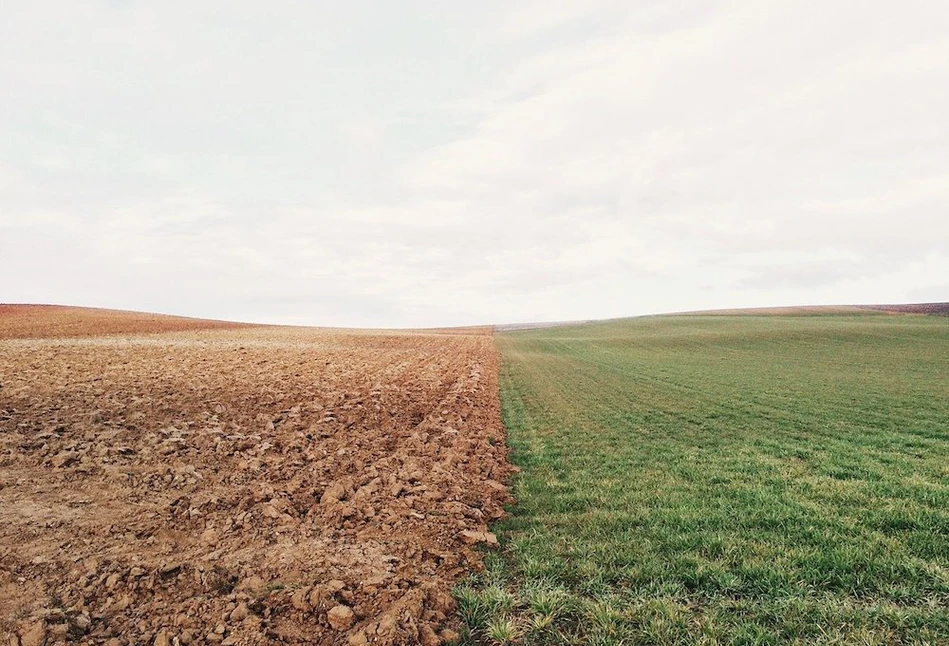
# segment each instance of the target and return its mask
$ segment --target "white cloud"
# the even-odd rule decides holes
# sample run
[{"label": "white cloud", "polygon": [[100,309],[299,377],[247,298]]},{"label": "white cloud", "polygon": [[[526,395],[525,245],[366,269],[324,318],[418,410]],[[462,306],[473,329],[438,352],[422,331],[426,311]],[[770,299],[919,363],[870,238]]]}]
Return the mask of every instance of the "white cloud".
[{"label": "white cloud", "polygon": [[841,2],[599,2],[359,5],[276,3],[265,11],[254,5],[24,3],[9,9],[0,27],[0,252],[5,276],[0,301],[68,302],[243,319],[336,325],[415,326],[543,319],[571,319],[741,305],[944,299],[949,200],[949,6],[925,2]]}]

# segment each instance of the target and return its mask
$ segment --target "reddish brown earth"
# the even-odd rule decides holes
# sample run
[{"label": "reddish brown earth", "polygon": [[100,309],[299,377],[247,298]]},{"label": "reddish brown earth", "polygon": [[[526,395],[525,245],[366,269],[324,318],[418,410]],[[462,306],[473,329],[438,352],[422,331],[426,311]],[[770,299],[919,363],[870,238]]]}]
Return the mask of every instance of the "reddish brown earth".
[{"label": "reddish brown earth", "polygon": [[[183,320],[99,313],[30,311],[0,314],[0,629],[9,645],[82,644],[439,644],[455,638],[451,584],[481,564],[480,545],[493,541],[486,524],[502,515],[509,477],[499,412],[496,351],[490,334],[382,333],[270,327],[222,327],[221,323],[189,321],[186,331],[161,332],[162,323],[177,331]],[[103,322],[94,330],[67,328],[81,337],[61,337],[63,316]]]},{"label": "reddish brown earth", "polygon": [[899,314],[913,314],[930,315],[949,316],[949,302],[945,303],[926,303],[916,304],[874,305],[864,306],[868,309]]},{"label": "reddish brown earth", "polygon": [[134,333],[140,334],[195,330],[222,329],[232,329],[251,326],[245,324],[136,312],[131,312],[103,309],[45,305],[0,304],[0,339],[11,338],[35,338],[80,337]]}]

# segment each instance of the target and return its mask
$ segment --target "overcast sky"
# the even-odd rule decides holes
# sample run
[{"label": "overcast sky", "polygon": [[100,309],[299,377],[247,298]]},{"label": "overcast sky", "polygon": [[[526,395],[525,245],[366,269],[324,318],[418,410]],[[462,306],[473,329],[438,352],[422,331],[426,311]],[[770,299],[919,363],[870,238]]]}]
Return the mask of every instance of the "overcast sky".
[{"label": "overcast sky", "polygon": [[369,2],[36,1],[3,2],[0,37],[0,301],[77,304],[263,322],[385,327],[599,318],[719,307],[949,300],[949,2],[934,0],[709,1]]}]

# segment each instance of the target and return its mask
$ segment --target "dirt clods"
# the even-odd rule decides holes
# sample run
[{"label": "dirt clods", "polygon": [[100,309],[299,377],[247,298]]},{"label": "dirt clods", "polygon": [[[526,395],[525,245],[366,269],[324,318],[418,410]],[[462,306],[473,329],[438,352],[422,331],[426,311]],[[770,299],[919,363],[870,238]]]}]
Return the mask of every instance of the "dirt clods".
[{"label": "dirt clods", "polygon": [[[28,335],[44,328],[41,320],[31,322],[20,308],[14,330],[0,333],[0,643],[36,646],[59,643],[173,646],[207,644],[441,644],[457,640],[451,585],[481,563],[480,547],[496,543],[486,524],[503,515],[509,475],[497,401],[497,359],[491,335],[471,329],[462,334],[346,332],[292,328],[210,326],[163,333],[150,318],[139,335],[130,321],[108,321],[121,335]],[[69,325],[58,310],[57,330]]]},{"label": "dirt clods", "polygon": [[350,628],[354,621],[355,616],[351,608],[345,605],[337,605],[330,609],[327,615],[329,624],[336,630],[342,631]]}]

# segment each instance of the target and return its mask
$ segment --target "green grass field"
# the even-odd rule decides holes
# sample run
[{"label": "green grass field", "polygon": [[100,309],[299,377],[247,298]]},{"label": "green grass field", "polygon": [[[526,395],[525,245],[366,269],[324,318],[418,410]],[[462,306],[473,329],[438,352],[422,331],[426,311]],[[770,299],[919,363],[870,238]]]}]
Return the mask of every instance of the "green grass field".
[{"label": "green grass field", "polygon": [[577,644],[949,644],[949,319],[936,317],[827,315],[823,316],[694,316],[642,318],[582,326],[507,333],[497,336],[503,357],[501,401],[514,463],[523,469],[514,484],[517,504],[499,528],[503,549],[488,555],[487,570],[456,590],[468,643]]}]

